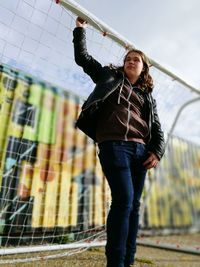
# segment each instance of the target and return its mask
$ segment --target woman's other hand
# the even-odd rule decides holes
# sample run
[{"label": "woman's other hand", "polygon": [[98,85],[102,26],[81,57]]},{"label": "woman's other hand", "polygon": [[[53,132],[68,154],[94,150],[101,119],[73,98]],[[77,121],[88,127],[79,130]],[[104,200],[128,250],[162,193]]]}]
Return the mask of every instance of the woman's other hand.
[{"label": "woman's other hand", "polygon": [[154,168],[156,167],[159,161],[158,157],[153,152],[149,152],[148,157],[143,164],[145,168],[149,169]]}]

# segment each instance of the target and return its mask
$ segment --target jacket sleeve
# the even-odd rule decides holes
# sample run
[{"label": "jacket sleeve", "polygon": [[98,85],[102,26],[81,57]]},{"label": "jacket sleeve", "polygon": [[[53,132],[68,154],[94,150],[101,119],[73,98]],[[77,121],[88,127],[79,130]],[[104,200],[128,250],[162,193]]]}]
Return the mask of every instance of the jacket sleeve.
[{"label": "jacket sleeve", "polygon": [[153,111],[152,117],[151,133],[151,137],[148,149],[157,155],[159,159],[161,159],[165,151],[165,145],[164,134],[161,128],[161,126],[157,110],[156,100],[154,99],[152,99]]},{"label": "jacket sleeve", "polygon": [[75,62],[80,66],[83,68],[84,72],[90,76],[94,83],[97,83],[99,80],[103,68],[101,64],[90,55],[89,55],[87,51],[86,40],[86,32],[84,28],[80,27],[76,27],[73,32],[74,53]]}]

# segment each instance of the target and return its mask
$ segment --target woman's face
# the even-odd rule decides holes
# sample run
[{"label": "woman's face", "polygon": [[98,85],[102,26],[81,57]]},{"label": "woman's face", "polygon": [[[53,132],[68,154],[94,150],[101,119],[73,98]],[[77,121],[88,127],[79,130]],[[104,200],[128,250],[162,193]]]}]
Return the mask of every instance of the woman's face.
[{"label": "woman's face", "polygon": [[126,75],[130,81],[131,82],[136,82],[140,75],[143,69],[143,63],[142,58],[139,53],[132,51],[134,52],[131,52],[126,56],[124,64],[124,71]]}]

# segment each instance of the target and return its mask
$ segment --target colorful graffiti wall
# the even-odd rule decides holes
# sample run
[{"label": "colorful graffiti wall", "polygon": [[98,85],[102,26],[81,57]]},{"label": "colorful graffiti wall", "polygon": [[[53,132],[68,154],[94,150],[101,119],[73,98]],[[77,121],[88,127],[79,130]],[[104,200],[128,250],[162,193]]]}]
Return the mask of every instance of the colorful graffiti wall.
[{"label": "colorful graffiti wall", "polygon": [[30,231],[30,228],[40,228],[67,227],[82,228],[105,224],[105,203],[107,203],[106,194],[107,189],[97,157],[94,143],[80,131],[74,127],[75,121],[80,108],[80,98],[72,94],[36,80],[21,73],[14,71],[6,66],[1,66],[0,79],[0,119],[1,123],[0,132],[0,182],[1,186],[0,197],[1,227],[1,232],[7,231],[12,226],[12,231],[20,231],[24,228]]},{"label": "colorful graffiti wall", "polygon": [[[77,116],[80,110],[82,100],[74,94],[53,86],[1,64],[0,69],[0,120],[1,124],[0,131],[0,233],[5,235],[7,232],[12,233],[30,232],[34,229],[50,229],[59,228],[79,230],[105,225],[107,211],[110,200],[109,190],[98,160],[95,144],[81,132],[74,127]],[[200,217],[200,148],[174,137],[170,141],[165,155],[159,167],[148,176],[146,185],[152,187],[147,196],[147,191],[144,191],[144,198],[146,202],[142,225],[144,228],[175,227],[185,227],[199,225]]]},{"label": "colorful graffiti wall", "polygon": [[172,137],[166,149],[165,155],[159,167],[150,173],[151,174],[149,178],[151,190],[147,198],[145,210],[145,214],[143,223],[146,228],[176,229],[179,228],[189,229],[191,228],[200,230],[200,203],[199,199],[200,195],[200,146],[185,141],[175,137]]}]

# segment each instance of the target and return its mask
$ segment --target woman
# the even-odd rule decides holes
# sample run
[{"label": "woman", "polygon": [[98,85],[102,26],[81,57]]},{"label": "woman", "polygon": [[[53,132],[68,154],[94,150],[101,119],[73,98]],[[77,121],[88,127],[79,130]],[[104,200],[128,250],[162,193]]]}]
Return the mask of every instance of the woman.
[{"label": "woman", "polygon": [[134,263],[134,258],[136,250],[136,240],[138,228],[140,200],[147,170],[151,168],[156,167],[164,152],[164,137],[157,113],[155,100],[152,98],[153,82],[149,72],[149,68],[147,59],[141,51],[134,49],[131,50],[125,55],[123,67],[103,66],[90,55],[88,54],[86,46],[86,33],[85,28],[88,24],[78,17],[76,23],[76,27],[73,32],[73,37],[75,60],[92,79],[96,85],[94,90],[90,95],[82,107],[82,111],[77,121],[77,126],[97,143],[99,147],[99,157],[101,165],[111,190],[112,202],[107,221],[107,242],[106,247],[107,267],[127,267]]}]

